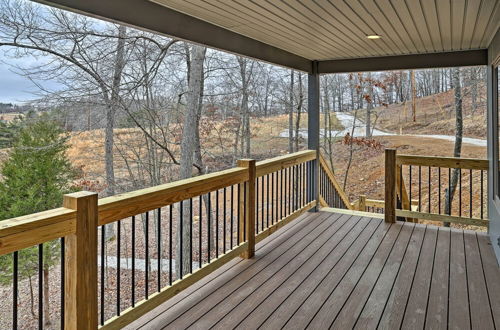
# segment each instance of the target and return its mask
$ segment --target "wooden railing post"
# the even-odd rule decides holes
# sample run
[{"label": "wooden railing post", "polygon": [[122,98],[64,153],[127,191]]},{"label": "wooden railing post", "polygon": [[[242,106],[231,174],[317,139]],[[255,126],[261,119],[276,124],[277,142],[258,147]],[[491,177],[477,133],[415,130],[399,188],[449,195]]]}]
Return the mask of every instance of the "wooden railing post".
[{"label": "wooden railing post", "polygon": [[366,211],[366,195],[360,195],[359,198],[358,210],[361,211]]},{"label": "wooden railing post", "polygon": [[[248,259],[253,257],[255,253],[255,222],[256,200],[255,192],[256,172],[256,161],[249,159],[238,160],[237,166],[240,167],[248,168],[249,179],[246,185],[240,183],[240,187],[246,186],[243,197],[241,193],[244,189],[240,189],[240,203],[244,200],[245,195],[246,199],[243,209],[245,213],[244,215],[240,210],[240,237],[244,237],[244,240],[248,242],[248,247],[245,253],[243,253],[242,257]],[[239,209],[241,210],[241,204]]]},{"label": "wooden railing post", "polygon": [[65,304],[65,327],[68,329],[98,329],[97,288],[97,234],[98,212],[97,193],[87,192],[78,192],[76,193],[68,194],[64,196],[63,205],[66,208],[76,210],[75,234],[67,236],[65,242],[65,286],[64,290]]},{"label": "wooden railing post", "polygon": [[392,223],[396,221],[396,182],[396,149],[385,149],[385,221]]}]

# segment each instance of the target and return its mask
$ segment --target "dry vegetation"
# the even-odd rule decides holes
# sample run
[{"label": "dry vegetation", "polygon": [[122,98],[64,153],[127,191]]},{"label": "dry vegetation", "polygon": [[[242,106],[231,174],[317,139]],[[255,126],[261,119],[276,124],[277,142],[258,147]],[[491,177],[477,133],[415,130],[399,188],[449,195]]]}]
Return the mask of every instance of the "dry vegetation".
[{"label": "dry vegetation", "polygon": [[[383,130],[405,134],[434,134],[455,135],[455,120],[454,91],[451,90],[446,92],[416,99],[416,121],[413,123],[411,109],[411,102],[393,104],[386,107],[380,107],[372,110],[377,118],[376,128]],[[464,89],[463,105],[464,109],[464,136],[486,139],[486,97],[484,94],[484,89],[480,88],[481,93],[478,98],[478,103],[475,111],[472,110],[471,101],[467,89]],[[364,111],[360,110],[357,114],[364,119]]]}]

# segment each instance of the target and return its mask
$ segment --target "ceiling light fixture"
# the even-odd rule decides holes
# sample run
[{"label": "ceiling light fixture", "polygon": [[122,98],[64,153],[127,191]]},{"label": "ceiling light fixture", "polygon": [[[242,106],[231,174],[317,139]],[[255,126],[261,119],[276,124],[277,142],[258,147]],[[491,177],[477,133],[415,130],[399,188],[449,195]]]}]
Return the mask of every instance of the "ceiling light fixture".
[{"label": "ceiling light fixture", "polygon": [[373,34],[371,35],[367,35],[366,38],[374,40],[376,39],[380,39],[381,37],[381,36],[377,34]]}]

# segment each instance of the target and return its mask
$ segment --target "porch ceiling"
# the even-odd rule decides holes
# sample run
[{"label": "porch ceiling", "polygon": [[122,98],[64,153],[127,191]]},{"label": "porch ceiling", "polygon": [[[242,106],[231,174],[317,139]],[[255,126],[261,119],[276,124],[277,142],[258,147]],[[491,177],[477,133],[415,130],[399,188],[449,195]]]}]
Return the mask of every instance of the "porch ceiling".
[{"label": "porch ceiling", "polygon": [[[287,0],[279,1],[263,0],[149,0],[232,31],[311,60],[323,60],[374,57],[481,49],[487,48],[500,23],[500,0],[457,0],[451,1],[435,0],[415,1],[393,0],[319,0],[309,1]],[[381,39],[373,40],[367,39],[367,35],[380,35]]]}]

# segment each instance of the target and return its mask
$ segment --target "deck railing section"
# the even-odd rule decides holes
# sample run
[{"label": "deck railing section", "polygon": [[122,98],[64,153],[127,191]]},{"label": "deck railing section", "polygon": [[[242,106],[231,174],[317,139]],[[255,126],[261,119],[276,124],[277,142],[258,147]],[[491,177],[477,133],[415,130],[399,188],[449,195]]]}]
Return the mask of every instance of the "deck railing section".
[{"label": "deck railing section", "polygon": [[400,217],[412,221],[416,219],[439,221],[446,223],[457,223],[466,225],[487,226],[487,182],[488,160],[484,159],[472,159],[449,157],[442,157],[403,155],[397,155],[395,150],[389,149],[385,152],[393,155],[388,158],[394,160],[393,164],[386,162],[386,183],[388,175],[392,179],[388,182],[393,182],[395,193],[393,198],[396,202],[394,209],[393,217]]},{"label": "deck railing section", "polygon": [[[120,328],[128,324],[237,256],[248,258],[254,254],[254,244],[316,205],[310,185],[316,163],[316,152],[308,150],[259,162],[251,160],[240,160],[236,168],[118,195],[98,200],[95,193],[81,192],[64,196],[64,207],[57,209],[0,222],[0,256],[12,257],[12,317],[11,323],[14,328],[24,326],[18,323],[17,294],[20,251],[35,246],[38,250],[39,273],[43,262],[43,247],[58,239],[61,267],[60,279],[61,293],[60,302],[61,328]],[[39,317],[39,327],[43,329],[43,318]],[[39,289],[42,302],[43,289]],[[39,306],[41,316],[43,306]]]},{"label": "deck railing section", "polygon": [[319,179],[320,201],[321,205],[325,207],[330,207],[344,209],[354,210],[356,208],[350,202],[347,196],[334,175],[333,171],[330,168],[324,158],[320,154],[319,175]]}]

